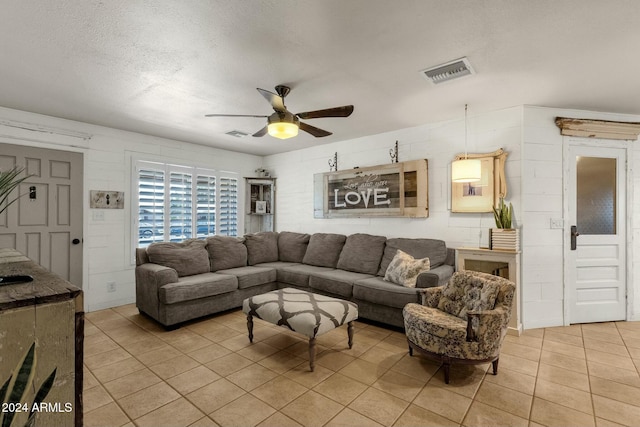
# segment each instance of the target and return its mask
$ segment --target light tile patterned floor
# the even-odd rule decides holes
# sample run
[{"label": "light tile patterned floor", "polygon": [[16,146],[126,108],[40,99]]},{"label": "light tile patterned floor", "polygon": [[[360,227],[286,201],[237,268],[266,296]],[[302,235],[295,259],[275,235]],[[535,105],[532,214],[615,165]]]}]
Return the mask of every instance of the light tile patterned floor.
[{"label": "light tile patterned floor", "polygon": [[225,313],[187,324],[169,333],[151,320],[138,314],[134,304],[86,314],[85,347],[84,420],[86,426],[492,426],[640,426],[640,322],[600,323],[526,331],[521,337],[507,336],[501,355],[498,376],[486,374],[490,365],[471,367],[453,366],[451,384],[445,386],[440,366],[419,356],[409,357],[405,338],[402,332],[356,321],[354,349],[348,350],[346,326],[318,337],[316,370],[308,371],[308,341],[299,335],[256,319],[254,345],[248,342],[245,317],[239,310]]}]

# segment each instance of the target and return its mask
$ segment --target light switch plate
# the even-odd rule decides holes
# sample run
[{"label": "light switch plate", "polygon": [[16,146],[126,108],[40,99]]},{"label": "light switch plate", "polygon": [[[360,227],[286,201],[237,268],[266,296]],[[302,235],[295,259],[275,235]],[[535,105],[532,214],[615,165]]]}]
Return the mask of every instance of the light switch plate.
[{"label": "light switch plate", "polygon": [[563,229],[564,227],[564,221],[563,219],[551,218],[550,221],[550,228],[553,229]]},{"label": "light switch plate", "polygon": [[100,210],[93,210],[92,213],[92,217],[93,221],[103,221],[105,220],[105,216],[104,211]]}]

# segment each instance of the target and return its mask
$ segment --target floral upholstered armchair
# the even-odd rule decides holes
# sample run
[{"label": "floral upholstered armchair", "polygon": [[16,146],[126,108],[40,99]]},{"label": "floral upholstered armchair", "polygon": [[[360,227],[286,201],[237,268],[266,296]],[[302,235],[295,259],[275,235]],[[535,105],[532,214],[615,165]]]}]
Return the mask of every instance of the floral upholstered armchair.
[{"label": "floral upholstered armchair", "polygon": [[454,274],[445,286],[422,289],[422,305],[414,303],[407,304],[403,310],[403,315],[410,356],[416,350],[443,363],[445,382],[449,383],[450,364],[480,364],[492,362],[494,375],[497,374],[499,354],[507,329],[510,317],[515,287],[514,283],[501,277],[474,271],[459,271]]}]

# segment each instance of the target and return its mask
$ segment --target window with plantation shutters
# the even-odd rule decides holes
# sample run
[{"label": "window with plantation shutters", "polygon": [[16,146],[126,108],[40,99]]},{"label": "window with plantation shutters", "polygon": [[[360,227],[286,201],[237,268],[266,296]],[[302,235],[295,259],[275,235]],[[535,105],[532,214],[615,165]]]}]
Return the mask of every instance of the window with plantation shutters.
[{"label": "window with plantation shutters", "polygon": [[226,177],[223,177],[219,180],[221,181],[220,190],[220,216],[219,220],[220,226],[220,235],[236,236],[238,232],[238,179]]},{"label": "window with plantation shutters", "polygon": [[136,177],[137,193],[134,202],[137,217],[133,220],[135,228],[133,241],[134,247],[145,247],[154,242],[165,241],[179,242],[189,238],[202,238],[216,234],[234,236],[238,235],[238,179],[227,172],[223,174],[212,170],[143,161],[136,161]]}]

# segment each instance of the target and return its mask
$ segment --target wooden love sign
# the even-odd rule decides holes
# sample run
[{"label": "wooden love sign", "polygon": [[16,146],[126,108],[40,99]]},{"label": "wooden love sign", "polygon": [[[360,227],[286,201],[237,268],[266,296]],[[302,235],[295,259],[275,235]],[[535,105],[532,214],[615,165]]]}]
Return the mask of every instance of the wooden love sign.
[{"label": "wooden love sign", "polygon": [[356,216],[417,216],[424,217],[428,216],[427,190],[427,160],[417,160],[407,162],[319,174],[314,175],[314,217],[321,218]]}]

